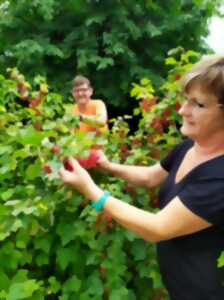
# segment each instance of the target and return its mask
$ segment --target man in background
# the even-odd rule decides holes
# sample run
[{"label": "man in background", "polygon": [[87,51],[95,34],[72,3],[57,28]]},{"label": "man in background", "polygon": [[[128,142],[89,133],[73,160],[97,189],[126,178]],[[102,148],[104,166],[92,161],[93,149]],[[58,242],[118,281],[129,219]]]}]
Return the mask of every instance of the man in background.
[{"label": "man in background", "polygon": [[72,113],[79,116],[80,122],[79,127],[76,131],[89,132],[94,132],[98,135],[108,130],[107,121],[107,111],[106,106],[102,100],[96,99],[91,98],[93,94],[93,89],[90,82],[88,78],[78,75],[73,79],[72,94],[75,100],[75,104]]}]

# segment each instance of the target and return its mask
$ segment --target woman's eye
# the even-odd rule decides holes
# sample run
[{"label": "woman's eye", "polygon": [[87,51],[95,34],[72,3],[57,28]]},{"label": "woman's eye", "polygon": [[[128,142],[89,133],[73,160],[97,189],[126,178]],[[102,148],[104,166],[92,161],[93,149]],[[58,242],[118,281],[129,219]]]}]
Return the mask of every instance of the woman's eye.
[{"label": "woman's eye", "polygon": [[197,101],[195,101],[195,104],[200,108],[204,108],[205,107],[204,104],[201,103]]},{"label": "woman's eye", "polygon": [[188,99],[184,100],[188,102],[187,103],[193,107],[204,108],[205,107],[204,103],[202,103],[196,100],[192,99]]}]

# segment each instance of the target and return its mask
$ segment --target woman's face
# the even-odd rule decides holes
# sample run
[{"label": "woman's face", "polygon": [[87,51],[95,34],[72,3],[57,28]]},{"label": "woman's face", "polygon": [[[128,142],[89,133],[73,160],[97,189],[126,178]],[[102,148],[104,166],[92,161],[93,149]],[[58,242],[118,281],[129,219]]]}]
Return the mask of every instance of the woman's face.
[{"label": "woman's face", "polygon": [[188,91],[185,96],[185,101],[179,111],[182,117],[182,123],[181,130],[182,134],[191,138],[195,140],[209,140],[209,138],[215,135],[224,134],[224,110],[218,102],[218,100],[215,96],[208,92],[198,83],[194,83],[189,87]]}]

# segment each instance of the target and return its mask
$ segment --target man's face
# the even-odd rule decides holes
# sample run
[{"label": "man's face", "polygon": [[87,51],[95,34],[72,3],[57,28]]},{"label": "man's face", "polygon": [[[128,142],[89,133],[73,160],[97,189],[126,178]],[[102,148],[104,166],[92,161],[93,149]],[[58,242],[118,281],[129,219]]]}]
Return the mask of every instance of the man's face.
[{"label": "man's face", "polygon": [[93,92],[91,87],[86,83],[83,84],[79,86],[74,86],[72,90],[72,94],[75,100],[78,105],[84,105],[89,102],[89,101],[91,98]]}]

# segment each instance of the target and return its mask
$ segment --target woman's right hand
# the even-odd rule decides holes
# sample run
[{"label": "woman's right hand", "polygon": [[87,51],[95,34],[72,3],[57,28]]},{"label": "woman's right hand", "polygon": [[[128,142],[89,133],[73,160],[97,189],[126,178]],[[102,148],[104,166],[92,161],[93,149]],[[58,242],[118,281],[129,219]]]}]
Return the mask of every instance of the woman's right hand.
[{"label": "woman's right hand", "polygon": [[102,150],[97,150],[97,155],[98,153],[99,159],[97,161],[97,167],[103,170],[107,171],[108,170],[109,172],[110,168],[111,162],[110,162],[105,154]]},{"label": "woman's right hand", "polygon": [[99,188],[94,182],[88,172],[83,168],[81,166],[75,159],[71,158],[64,160],[64,167],[62,167],[59,171],[59,173],[61,178],[64,183],[69,185],[74,188],[86,197],[91,200],[98,198],[98,196],[103,193],[102,192]]}]

